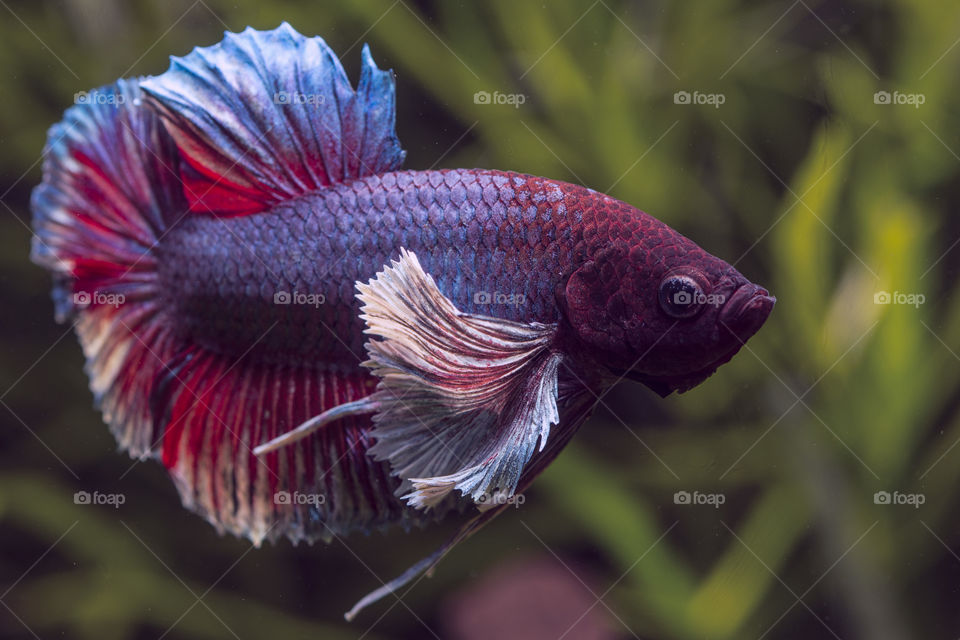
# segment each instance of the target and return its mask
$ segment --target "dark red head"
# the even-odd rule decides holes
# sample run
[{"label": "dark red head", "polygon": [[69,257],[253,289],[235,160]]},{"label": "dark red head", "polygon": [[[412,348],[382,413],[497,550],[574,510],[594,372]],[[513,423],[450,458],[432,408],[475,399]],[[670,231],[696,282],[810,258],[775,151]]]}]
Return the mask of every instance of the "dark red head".
[{"label": "dark red head", "polygon": [[604,197],[601,206],[594,210],[598,232],[590,238],[586,261],[569,278],[564,293],[567,319],[587,353],[606,366],[611,374],[640,381],[661,395],[689,390],[707,378],[721,365],[728,361],[763,324],[776,301],[766,290],[750,282],[725,261],[711,255],[663,223],[619,201]]}]

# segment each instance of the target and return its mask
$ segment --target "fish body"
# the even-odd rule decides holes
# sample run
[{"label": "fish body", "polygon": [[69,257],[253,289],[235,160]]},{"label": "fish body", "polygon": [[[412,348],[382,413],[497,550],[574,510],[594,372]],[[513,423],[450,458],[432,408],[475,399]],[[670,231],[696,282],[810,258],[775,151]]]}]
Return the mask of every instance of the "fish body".
[{"label": "fish body", "polygon": [[[397,255],[400,246],[412,251],[448,298],[463,312],[527,322],[557,322],[560,316],[557,291],[589,248],[583,231],[590,228],[592,211],[611,198],[580,186],[508,172],[477,170],[403,171],[368,177],[300,197],[261,213],[229,220],[230,231],[225,233],[223,219],[193,216],[173,229],[159,244],[161,289],[167,293],[173,320],[185,334],[214,350],[232,353],[251,345],[256,356],[288,362],[311,360],[317,367],[354,368],[363,357],[366,340],[354,283],[368,280]],[[291,305],[275,305],[276,292],[289,292]],[[265,332],[277,320],[285,330]],[[330,330],[316,331],[321,322]]]},{"label": "fish body", "polygon": [[50,130],[43,181],[34,192],[34,261],[53,272],[57,318],[75,323],[96,400],[121,446],[136,456],[155,456],[168,468],[186,505],[222,530],[253,539],[327,540],[359,530],[423,524],[457,511],[472,514],[450,544],[360,603],[362,607],[433,565],[445,550],[489,521],[561,451],[607,386],[627,376],[663,395],[688,390],[729,360],[768,317],[775,299],[726,263],[643,211],[585,187],[519,173],[477,169],[401,171],[404,154],[394,132],[394,76],[377,68],[365,47],[360,82],[354,90],[333,52],[318,38],[305,38],[286,24],[272,31],[228,34],[223,42],[176,59],[161,76],[118,81],[72,109]]}]

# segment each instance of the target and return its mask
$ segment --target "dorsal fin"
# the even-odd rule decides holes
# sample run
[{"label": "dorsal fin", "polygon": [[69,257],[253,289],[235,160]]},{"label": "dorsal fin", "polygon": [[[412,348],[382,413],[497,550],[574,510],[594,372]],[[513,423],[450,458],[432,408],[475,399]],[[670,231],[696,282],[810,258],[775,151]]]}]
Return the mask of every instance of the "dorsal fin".
[{"label": "dorsal fin", "polygon": [[264,211],[279,202],[328,185],[400,168],[405,155],[395,134],[395,91],[393,73],[378,69],[366,45],[362,53],[362,70],[358,88],[354,90],[335,54],[320,37],[307,38],[285,23],[271,31],[259,31],[249,28],[238,34],[227,32],[220,44],[196,49],[183,58],[172,57],[169,71],[141,83],[151,105],[158,110],[182,157],[181,174],[191,211],[226,216],[244,215]]}]

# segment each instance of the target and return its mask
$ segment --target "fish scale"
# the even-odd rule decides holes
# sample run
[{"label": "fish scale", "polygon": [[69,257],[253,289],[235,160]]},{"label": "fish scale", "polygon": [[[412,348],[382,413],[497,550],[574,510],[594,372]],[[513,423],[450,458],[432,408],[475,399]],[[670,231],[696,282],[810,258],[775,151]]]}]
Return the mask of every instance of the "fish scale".
[{"label": "fish scale", "polygon": [[[398,245],[415,252],[441,289],[463,312],[498,316],[520,322],[555,322],[558,318],[556,288],[568,273],[570,257],[585,250],[581,233],[583,202],[604,197],[579,186],[506,172],[453,170],[424,172],[398,172],[392,181],[376,176],[301,197],[265,213],[229,220],[195,217],[184,220],[161,240],[158,253],[160,290],[166,291],[175,325],[181,334],[218,353],[249,356],[275,362],[310,363],[318,367],[356,363],[366,341],[353,283],[366,279],[397,256]],[[382,218],[400,214],[387,203],[415,201],[416,207],[401,209],[412,219],[402,232],[381,225]],[[324,304],[274,304],[274,295],[280,292],[323,295]],[[505,233],[503,225],[528,202],[519,229],[537,227],[537,234]],[[476,294],[523,295],[523,304],[477,303]],[[472,243],[464,236],[470,228],[478,229],[479,237]],[[476,251],[489,243],[496,247],[491,253]],[[499,203],[507,216],[494,214]]]}]

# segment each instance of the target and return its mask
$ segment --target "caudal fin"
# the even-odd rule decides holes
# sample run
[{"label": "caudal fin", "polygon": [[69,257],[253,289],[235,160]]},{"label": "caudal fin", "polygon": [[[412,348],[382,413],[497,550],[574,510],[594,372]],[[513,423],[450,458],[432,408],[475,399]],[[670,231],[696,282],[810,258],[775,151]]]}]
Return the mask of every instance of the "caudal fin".
[{"label": "caudal fin", "polygon": [[139,80],[132,78],[83,94],[83,101],[67,110],[63,120],[50,129],[45,149],[44,180],[32,193],[33,226],[32,261],[54,272],[53,296],[58,321],[74,321],[85,354],[91,389],[120,444],[136,455],[147,454],[154,439],[148,400],[156,366],[145,365],[172,355],[173,340],[160,316],[165,312],[157,300],[156,261],[151,250],[170,223],[187,210],[178,175],[178,157],[175,144],[155,114],[143,107]]}]

